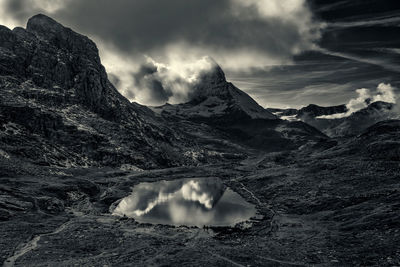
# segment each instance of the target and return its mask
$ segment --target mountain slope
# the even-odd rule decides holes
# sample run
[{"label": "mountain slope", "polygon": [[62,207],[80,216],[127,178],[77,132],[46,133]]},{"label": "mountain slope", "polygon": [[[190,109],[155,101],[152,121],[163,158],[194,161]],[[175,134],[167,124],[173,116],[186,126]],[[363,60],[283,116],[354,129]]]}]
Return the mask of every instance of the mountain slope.
[{"label": "mountain slope", "polygon": [[130,164],[146,167],[180,164],[186,160],[171,155],[184,146],[185,140],[180,141],[181,147],[171,145],[181,136],[166,126],[162,119],[156,117],[152,111],[146,107],[131,103],[121,95],[109,81],[104,68],[101,64],[96,45],[88,38],[72,31],[45,15],[37,15],[29,19],[26,30],[18,27],[12,30],[0,25],[0,141],[3,154],[10,158],[22,158],[33,164],[63,166],[96,166],[100,165],[115,166]]},{"label": "mountain slope", "polygon": [[361,133],[353,143],[353,146],[359,149],[371,157],[375,159],[383,159],[387,160],[400,161],[400,143],[399,139],[400,131],[400,120],[386,120],[377,123],[369,127]]},{"label": "mountain slope", "polygon": [[[186,125],[190,124],[204,123],[214,129],[221,131],[228,139],[243,145],[266,151],[278,151],[296,149],[309,142],[319,142],[328,138],[316,129],[302,122],[291,122],[279,119],[269,111],[261,107],[255,100],[232,84],[226,81],[224,73],[217,64],[212,71],[204,74],[199,78],[198,83],[194,85],[192,97],[190,101],[184,104],[172,105],[168,104],[153,109],[168,121],[175,121],[177,122],[186,121]],[[187,132],[191,129],[185,129]]]}]

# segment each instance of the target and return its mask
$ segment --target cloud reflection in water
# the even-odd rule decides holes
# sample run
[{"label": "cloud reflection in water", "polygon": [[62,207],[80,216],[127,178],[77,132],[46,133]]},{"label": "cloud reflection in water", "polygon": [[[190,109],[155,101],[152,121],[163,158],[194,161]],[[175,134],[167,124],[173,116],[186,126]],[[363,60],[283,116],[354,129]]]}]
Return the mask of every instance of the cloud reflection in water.
[{"label": "cloud reflection in water", "polygon": [[121,216],[125,215],[134,218],[138,221],[144,223],[196,226],[201,227],[205,225],[210,226],[232,226],[240,222],[247,220],[256,214],[255,207],[246,201],[239,195],[228,188],[225,189],[220,179],[216,178],[198,178],[196,179],[186,179],[170,181],[163,181],[152,183],[143,183],[139,184],[134,187],[131,195],[121,200],[112,214]]}]

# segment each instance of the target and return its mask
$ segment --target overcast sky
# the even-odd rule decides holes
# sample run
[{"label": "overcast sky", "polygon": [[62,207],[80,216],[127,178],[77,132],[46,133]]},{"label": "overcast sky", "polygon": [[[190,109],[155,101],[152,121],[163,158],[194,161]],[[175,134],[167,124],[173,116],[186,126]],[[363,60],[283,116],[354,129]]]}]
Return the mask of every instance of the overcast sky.
[{"label": "overcast sky", "polygon": [[[227,78],[254,97],[261,105],[279,107],[293,106],[297,107],[313,103],[325,105],[343,103],[354,94],[355,89],[365,86],[375,87],[380,82],[397,82],[394,78],[398,61],[393,62],[391,53],[399,55],[398,44],[387,45],[387,40],[378,39],[385,42],[385,46],[378,44],[367,49],[392,49],[371,58],[352,53],[376,36],[371,32],[360,36],[360,43],[356,48],[348,46],[357,43],[359,39],[351,40],[351,29],[358,28],[385,27],[399,24],[398,12],[393,1],[338,1],[334,4],[328,4],[318,0],[206,0],[112,0],[0,0],[0,23],[9,27],[24,26],[28,18],[38,13],[47,14],[67,26],[94,39],[100,50],[102,61],[116,87],[129,99],[144,104],[157,105],[168,101],[173,103],[185,101],[185,79],[189,79],[195,71],[204,67],[204,56],[210,56],[226,71]],[[161,66],[165,72],[153,71]],[[343,81],[338,81],[338,75],[343,75]],[[151,76],[151,81],[142,79]]]}]

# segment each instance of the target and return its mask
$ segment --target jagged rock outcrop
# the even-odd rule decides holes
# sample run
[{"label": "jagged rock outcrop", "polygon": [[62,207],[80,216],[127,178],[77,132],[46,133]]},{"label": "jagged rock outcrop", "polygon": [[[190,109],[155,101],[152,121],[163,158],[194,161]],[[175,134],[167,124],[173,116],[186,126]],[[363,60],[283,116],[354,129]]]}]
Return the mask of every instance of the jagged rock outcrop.
[{"label": "jagged rock outcrop", "polygon": [[28,20],[26,29],[18,27],[11,31],[5,27],[0,28],[1,66],[0,75],[9,75],[22,80],[31,79],[36,86],[47,89],[70,90],[75,95],[74,99],[105,118],[115,120],[130,117],[126,112],[133,110],[128,100],[121,96],[112,84],[108,81],[106,72],[100,61],[97,47],[90,39],[67,28],[45,15],[37,15]]}]

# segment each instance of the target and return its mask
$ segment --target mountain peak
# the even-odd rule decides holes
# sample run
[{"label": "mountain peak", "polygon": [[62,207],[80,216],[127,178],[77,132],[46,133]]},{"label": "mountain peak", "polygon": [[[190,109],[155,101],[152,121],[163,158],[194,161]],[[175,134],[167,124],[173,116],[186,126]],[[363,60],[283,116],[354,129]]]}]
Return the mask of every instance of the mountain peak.
[{"label": "mountain peak", "polygon": [[212,58],[208,58],[208,62],[211,64],[211,68],[206,71],[202,72],[199,76],[198,81],[194,88],[191,100],[195,102],[200,102],[209,97],[217,97],[224,100],[227,100],[231,98],[231,94],[229,88],[231,83],[227,82],[224,71],[222,69]]},{"label": "mountain peak", "polygon": [[71,52],[78,53],[84,53],[90,57],[96,64],[100,64],[100,61],[97,47],[94,42],[85,36],[75,32],[71,29],[64,26],[55,20],[43,14],[39,14],[32,17],[28,20],[26,30],[29,32],[34,34],[40,38],[47,41],[51,44],[59,48],[67,49]]},{"label": "mountain peak", "polygon": [[[262,119],[275,120],[277,117],[262,107],[246,93],[236,87],[231,83],[226,81],[225,74],[220,66],[214,61],[211,58],[212,67],[208,71],[204,71],[198,78],[198,82],[194,85],[192,94],[188,103],[178,105],[181,107],[175,110],[176,115],[193,118],[203,118],[221,119],[224,121],[246,119]],[[174,113],[174,107],[163,106],[171,112]]]},{"label": "mountain peak", "polygon": [[226,79],[224,71],[222,69],[214,60],[210,59],[210,60],[212,64],[211,70],[204,72],[200,75],[199,79],[200,83],[207,84],[216,84],[214,85],[220,84],[226,82]]},{"label": "mountain peak", "polygon": [[29,19],[26,29],[17,27],[12,31],[4,27],[0,28],[0,48],[6,48],[9,53],[0,53],[0,74],[13,75],[27,81],[32,81],[37,87],[53,90],[57,88],[67,91],[72,91],[71,98],[103,117],[111,120],[115,120],[128,117],[129,112],[122,112],[120,108],[115,108],[122,106],[129,110],[135,109],[112,85],[109,81],[105,69],[101,63],[97,47],[94,42],[87,37],[75,32],[71,29],[62,25],[53,19],[43,14],[38,14]]},{"label": "mountain peak", "polygon": [[29,19],[27,23],[27,30],[30,32],[38,33],[39,34],[43,34],[49,31],[53,32],[55,31],[59,31],[64,29],[66,28],[53,19],[43,14],[37,14]]}]

